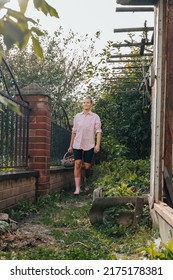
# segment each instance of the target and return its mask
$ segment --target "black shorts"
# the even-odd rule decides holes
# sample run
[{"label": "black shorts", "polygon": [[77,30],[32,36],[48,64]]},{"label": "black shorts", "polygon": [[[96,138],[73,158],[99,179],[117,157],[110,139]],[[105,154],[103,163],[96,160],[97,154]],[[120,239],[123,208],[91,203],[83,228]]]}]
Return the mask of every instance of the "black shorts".
[{"label": "black shorts", "polygon": [[82,160],[87,163],[91,163],[93,158],[94,152],[94,148],[91,149],[87,151],[85,151],[81,149],[73,149],[74,157],[75,160],[80,160],[84,159]]}]

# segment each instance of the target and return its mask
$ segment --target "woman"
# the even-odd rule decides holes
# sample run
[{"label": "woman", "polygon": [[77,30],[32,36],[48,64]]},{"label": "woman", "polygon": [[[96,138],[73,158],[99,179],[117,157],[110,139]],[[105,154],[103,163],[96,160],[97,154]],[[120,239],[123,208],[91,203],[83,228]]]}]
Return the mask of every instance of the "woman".
[{"label": "woman", "polygon": [[80,192],[81,178],[82,160],[84,161],[85,175],[85,190],[88,191],[89,189],[88,180],[90,173],[91,164],[94,153],[98,153],[100,151],[101,133],[101,124],[100,117],[95,113],[91,112],[93,102],[90,96],[86,96],[83,101],[83,111],[75,115],[73,122],[72,134],[69,148],[67,152],[73,152],[74,154],[75,163],[74,170],[75,190],[74,194],[78,195]]}]

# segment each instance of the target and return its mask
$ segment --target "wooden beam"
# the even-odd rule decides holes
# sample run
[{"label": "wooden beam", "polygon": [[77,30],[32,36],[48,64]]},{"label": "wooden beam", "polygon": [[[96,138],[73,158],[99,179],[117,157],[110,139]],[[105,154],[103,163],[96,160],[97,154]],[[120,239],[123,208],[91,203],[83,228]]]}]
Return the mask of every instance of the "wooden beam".
[{"label": "wooden beam", "polygon": [[[123,81],[122,79],[122,83],[125,84],[138,84],[141,82],[131,81]],[[104,80],[108,80],[112,82],[121,82],[115,79],[106,79]]]},{"label": "wooden beam", "polygon": [[121,43],[119,44],[115,43],[111,46],[116,47],[120,48],[119,47],[121,48],[122,47],[129,47],[133,46],[138,47],[139,46],[140,48],[141,45],[150,46],[154,44],[150,42],[143,43],[139,42],[140,43],[127,43],[129,44],[125,43]]},{"label": "wooden beam", "polygon": [[173,112],[170,107],[171,106],[167,105],[166,116],[168,124],[168,126],[169,128],[172,141],[173,143]]},{"label": "wooden beam", "polygon": [[112,30],[115,32],[113,33],[131,32],[144,32],[148,31],[146,32],[150,31],[154,31],[154,27],[136,27],[132,28],[120,28]]},{"label": "wooden beam", "polygon": [[134,214],[133,225],[137,225],[142,217],[143,211],[144,201],[143,197],[137,197],[136,199],[135,206],[135,210]]},{"label": "wooden beam", "polygon": [[[166,203],[160,202],[158,203],[154,203],[154,209],[156,212],[157,213],[158,213],[161,218],[162,216],[162,219],[168,223],[172,228],[173,226],[173,218],[172,207],[169,207]],[[166,225],[164,222],[163,226],[164,226],[164,224],[166,229]]]},{"label": "wooden beam", "polygon": [[[136,79],[141,80],[143,78],[141,74],[140,76],[135,74],[136,78]],[[119,77],[120,74],[118,73],[119,74],[114,73],[115,78],[115,80],[117,75]],[[126,76],[127,76],[127,75],[126,74]],[[130,77],[129,78],[130,80]],[[123,78],[122,79],[123,81]],[[128,79],[128,78],[127,77],[127,79]]]},{"label": "wooden beam", "polygon": [[145,67],[150,67],[147,65],[145,66],[129,66],[125,67],[127,66],[123,67],[114,67],[111,69],[135,69]]},{"label": "wooden beam", "polygon": [[[118,80],[137,80],[137,78],[131,77],[116,77],[118,78],[113,78],[115,80],[115,79]],[[105,80],[113,79],[111,78],[105,78]]]},{"label": "wooden beam", "polygon": [[116,63],[130,63],[135,62],[139,63],[140,61],[140,63],[152,61],[149,59],[142,60],[138,60],[132,59],[134,60],[121,59],[123,60],[114,60],[111,62]]},{"label": "wooden beam", "polygon": [[173,205],[173,194],[172,181],[172,177],[170,177],[168,171],[166,167],[164,169],[164,173],[165,187],[166,187],[169,194],[169,197],[171,201],[171,208]]},{"label": "wooden beam", "polygon": [[[144,196],[139,196],[141,197],[133,196],[115,197],[101,197],[97,198],[93,201],[92,206],[89,212],[89,216],[91,224],[100,223],[104,222],[103,221],[103,214],[104,210],[115,206],[118,205],[125,205],[129,203],[136,205],[136,203],[139,205],[139,201],[141,202],[141,200],[143,204],[148,204],[148,196],[146,195]],[[137,200],[139,199],[140,197],[140,199],[137,203]]]},{"label": "wooden beam", "polygon": [[116,12],[154,12],[154,8],[152,7],[117,7],[116,10]]},{"label": "wooden beam", "polygon": [[147,54],[143,54],[142,56],[139,54],[128,54],[120,55],[122,54],[116,55],[111,55],[110,58],[117,58],[132,57],[142,57],[149,56],[153,56],[153,54],[149,53]]},{"label": "wooden beam", "polygon": [[158,0],[117,0],[117,4],[126,5],[137,5],[146,6],[144,5],[148,6],[152,5],[152,6],[156,4],[157,4]]},{"label": "wooden beam", "polygon": [[[122,77],[120,78],[127,77],[128,79],[128,74],[126,74],[114,72],[113,75],[115,75],[113,76],[118,75],[118,77]],[[135,77],[141,79],[139,78],[143,78],[143,77],[139,72],[137,73],[135,73]],[[131,77],[130,75],[129,77]]]},{"label": "wooden beam", "polygon": [[[164,123],[165,123],[164,134],[165,132],[165,143],[163,144],[164,150],[164,164],[166,168],[171,179],[172,177],[172,140],[170,127],[171,128],[173,124],[173,118],[172,120],[173,112],[173,96],[172,92],[173,70],[173,47],[172,43],[173,39],[173,4],[172,0],[168,0],[170,1],[167,1],[167,8],[166,21],[167,25],[164,30],[166,34],[166,42],[164,42],[165,46],[165,50],[164,57],[166,57],[165,68],[165,72],[163,72],[163,75],[166,80],[165,104],[166,104],[165,108],[166,116]],[[162,104],[161,111],[164,106],[163,102]],[[173,187],[172,189],[172,194],[173,192]],[[169,114],[169,118],[168,120],[168,116]]]},{"label": "wooden beam", "polygon": [[120,94],[131,93],[135,93],[139,92],[138,89],[136,89],[134,90],[120,91],[116,91],[115,94]]},{"label": "wooden beam", "polygon": [[152,60],[148,59],[143,59],[141,60],[108,60],[109,63],[134,63],[132,62],[139,63],[148,62]]}]

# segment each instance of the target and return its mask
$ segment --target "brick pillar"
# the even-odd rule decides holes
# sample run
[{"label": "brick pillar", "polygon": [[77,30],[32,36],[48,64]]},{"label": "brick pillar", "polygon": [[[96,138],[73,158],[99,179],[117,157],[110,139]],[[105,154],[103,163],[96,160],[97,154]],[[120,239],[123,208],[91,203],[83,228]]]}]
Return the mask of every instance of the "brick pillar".
[{"label": "brick pillar", "polygon": [[39,171],[39,176],[37,190],[37,195],[44,195],[49,192],[50,188],[50,152],[51,130],[51,100],[49,96],[45,93],[43,89],[36,84],[32,84],[23,88],[22,91],[23,95],[28,102],[31,109],[29,125],[29,152],[28,150],[29,158],[28,165],[29,169],[35,170]]}]

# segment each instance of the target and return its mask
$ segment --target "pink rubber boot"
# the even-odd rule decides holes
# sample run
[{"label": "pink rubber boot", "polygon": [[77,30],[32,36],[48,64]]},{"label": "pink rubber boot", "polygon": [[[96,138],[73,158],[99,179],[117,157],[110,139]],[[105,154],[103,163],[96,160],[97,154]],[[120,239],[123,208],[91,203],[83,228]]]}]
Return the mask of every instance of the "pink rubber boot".
[{"label": "pink rubber boot", "polygon": [[74,194],[78,194],[76,195],[80,194],[80,190],[81,178],[80,177],[76,177],[74,178],[75,182],[75,190]]}]

